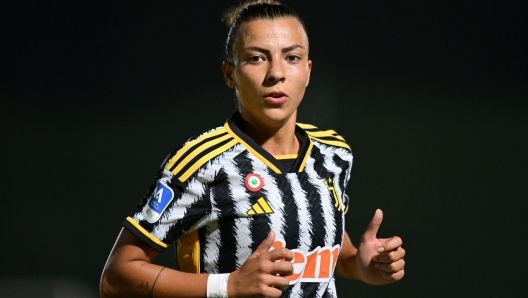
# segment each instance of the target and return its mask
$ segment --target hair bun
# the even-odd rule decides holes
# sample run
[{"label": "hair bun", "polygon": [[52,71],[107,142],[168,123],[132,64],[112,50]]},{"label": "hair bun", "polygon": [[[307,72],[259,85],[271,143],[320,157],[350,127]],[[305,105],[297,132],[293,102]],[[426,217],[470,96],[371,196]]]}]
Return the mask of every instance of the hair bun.
[{"label": "hair bun", "polygon": [[234,21],[240,12],[241,11],[247,7],[252,5],[261,4],[280,4],[280,2],[279,1],[271,0],[249,0],[239,5],[231,7],[222,17],[222,21],[224,21],[228,27],[231,27]]}]

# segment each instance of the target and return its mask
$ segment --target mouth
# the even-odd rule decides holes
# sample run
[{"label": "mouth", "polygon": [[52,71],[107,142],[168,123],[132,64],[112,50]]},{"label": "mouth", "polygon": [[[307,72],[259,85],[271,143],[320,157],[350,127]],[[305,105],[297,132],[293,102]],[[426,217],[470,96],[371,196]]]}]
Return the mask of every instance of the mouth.
[{"label": "mouth", "polygon": [[265,101],[271,104],[281,104],[286,102],[288,98],[288,95],[285,93],[281,91],[274,91],[264,95],[264,97]]}]

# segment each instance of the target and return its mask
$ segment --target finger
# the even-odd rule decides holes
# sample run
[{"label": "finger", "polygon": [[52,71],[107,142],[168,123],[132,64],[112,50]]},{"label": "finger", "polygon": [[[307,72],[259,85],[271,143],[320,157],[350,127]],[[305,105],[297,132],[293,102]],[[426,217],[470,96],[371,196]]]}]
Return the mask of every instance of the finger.
[{"label": "finger", "polygon": [[275,249],[267,253],[266,254],[266,259],[270,261],[275,261],[282,260],[291,261],[293,258],[293,251],[292,253],[289,249],[282,247]]},{"label": "finger", "polygon": [[269,273],[273,275],[288,276],[293,274],[293,265],[291,262],[287,261],[282,261],[278,262],[273,262],[269,268]]},{"label": "finger", "polygon": [[378,269],[379,270],[389,273],[394,273],[403,270],[403,269],[405,265],[405,261],[402,259],[398,260],[398,261],[390,263],[380,263],[374,262],[374,267]]},{"label": "finger", "polygon": [[255,256],[268,252],[272,246],[275,240],[275,233],[272,231],[271,231],[266,238],[261,243],[253,253],[252,255]]},{"label": "finger", "polygon": [[403,259],[406,253],[404,249],[400,247],[398,247],[398,248],[392,251],[385,252],[381,253],[376,256],[372,257],[374,261],[380,263],[390,263]]},{"label": "finger", "polygon": [[376,240],[376,235],[381,224],[383,218],[383,214],[381,210],[377,209],[366,230],[362,237],[362,242],[372,241]]},{"label": "finger", "polygon": [[396,236],[393,237],[388,239],[382,239],[383,243],[382,246],[383,250],[382,251],[379,247],[378,250],[379,252],[384,251],[391,251],[396,249],[402,246],[402,240],[400,237]]},{"label": "finger", "polygon": [[288,286],[289,284],[289,280],[285,277],[278,275],[270,275],[266,281],[265,284],[277,288],[284,288]]},{"label": "finger", "polygon": [[278,298],[282,296],[282,291],[279,287],[275,287],[263,285],[259,292],[261,292],[263,297],[270,298]]},{"label": "finger", "polygon": [[383,271],[379,270],[379,273],[382,278],[386,280],[390,283],[396,282],[402,279],[404,275],[404,270],[400,270],[400,271],[394,273],[390,273]]}]

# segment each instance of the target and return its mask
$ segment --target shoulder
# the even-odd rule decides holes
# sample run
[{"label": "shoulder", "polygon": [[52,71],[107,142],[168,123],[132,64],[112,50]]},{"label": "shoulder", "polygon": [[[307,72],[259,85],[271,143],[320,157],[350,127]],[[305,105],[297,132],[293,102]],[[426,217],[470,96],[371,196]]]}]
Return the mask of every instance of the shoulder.
[{"label": "shoulder", "polygon": [[173,176],[182,182],[186,181],[190,177],[198,170],[204,166],[207,162],[225,152],[239,142],[226,130],[224,124],[204,131],[190,138],[181,146],[168,156],[163,166],[165,170],[171,172]]},{"label": "shoulder", "polygon": [[340,135],[334,130],[330,129],[331,130],[326,130],[320,129],[314,125],[302,123],[297,123],[297,126],[303,129],[307,134],[310,139],[324,145],[328,147],[340,148],[345,149],[350,152],[352,151],[351,148],[344,138]]}]

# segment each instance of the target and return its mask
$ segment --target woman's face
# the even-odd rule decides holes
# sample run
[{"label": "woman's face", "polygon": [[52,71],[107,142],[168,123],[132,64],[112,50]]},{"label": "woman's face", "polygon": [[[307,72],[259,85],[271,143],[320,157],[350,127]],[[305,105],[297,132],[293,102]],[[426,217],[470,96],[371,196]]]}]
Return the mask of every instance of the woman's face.
[{"label": "woman's face", "polygon": [[309,81],[312,62],[308,58],[308,40],[302,25],[294,18],[261,19],[241,24],[233,48],[234,64],[224,62],[223,66],[224,76],[229,87],[235,88],[242,116],[245,120],[258,125],[271,128],[283,126],[289,119],[296,120],[290,116],[295,115]]}]

